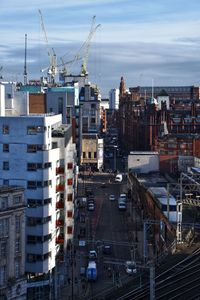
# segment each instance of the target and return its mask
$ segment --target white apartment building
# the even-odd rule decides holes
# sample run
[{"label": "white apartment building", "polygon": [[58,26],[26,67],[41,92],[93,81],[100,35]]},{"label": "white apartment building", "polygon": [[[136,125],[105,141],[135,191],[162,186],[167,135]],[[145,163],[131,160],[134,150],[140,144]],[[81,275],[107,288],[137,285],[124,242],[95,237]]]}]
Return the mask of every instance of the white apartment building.
[{"label": "white apartment building", "polygon": [[[64,251],[68,242],[73,236],[73,205],[74,191],[75,153],[76,155],[75,146],[72,142],[71,129],[71,125],[62,125],[62,115],[34,115],[12,116],[0,117],[0,185],[11,185],[20,186],[25,189],[25,197],[27,206],[26,211],[26,262],[25,266],[26,272],[35,276],[40,275],[51,274],[50,278],[46,281],[37,282],[37,285],[47,285],[46,291],[48,294],[48,285],[52,285],[51,277],[53,277],[57,259],[61,262],[64,258]],[[29,288],[34,288],[36,283],[29,283]],[[47,294],[43,294],[43,298],[47,297]]]},{"label": "white apartment building", "polygon": [[0,299],[19,300],[26,300],[26,289],[27,289],[25,273],[25,213],[24,188],[18,187],[0,186]]},{"label": "white apartment building", "polygon": [[111,89],[109,92],[109,108],[113,110],[118,110],[119,106],[119,89],[113,88],[115,89]]}]

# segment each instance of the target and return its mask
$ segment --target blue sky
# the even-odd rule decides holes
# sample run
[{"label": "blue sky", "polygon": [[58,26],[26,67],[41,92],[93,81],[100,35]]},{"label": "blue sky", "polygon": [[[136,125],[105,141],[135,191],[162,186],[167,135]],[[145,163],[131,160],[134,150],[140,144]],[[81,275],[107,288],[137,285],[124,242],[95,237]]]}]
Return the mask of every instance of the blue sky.
[{"label": "blue sky", "polygon": [[[33,0],[31,5],[28,0],[1,0],[0,5],[0,66],[3,66],[3,75],[5,80],[23,80],[24,56],[24,35],[28,34],[28,44],[27,61],[28,79],[37,79],[43,74],[39,71],[48,66],[48,58],[47,49],[38,11],[41,10],[48,39],[49,47],[53,47],[57,57],[58,64],[62,63],[60,57],[64,57],[64,61],[70,61],[87,38],[90,29],[92,17],[96,14],[96,24],[101,24],[93,37],[90,47],[88,67],[90,82],[98,84],[103,97],[107,97],[109,89],[119,87],[120,77],[124,76],[127,87],[142,85],[150,85],[154,78],[154,85],[200,85],[200,0],[142,0],[58,0],[54,1],[48,0]],[[77,72],[80,70],[81,60],[71,67],[71,71]]]}]

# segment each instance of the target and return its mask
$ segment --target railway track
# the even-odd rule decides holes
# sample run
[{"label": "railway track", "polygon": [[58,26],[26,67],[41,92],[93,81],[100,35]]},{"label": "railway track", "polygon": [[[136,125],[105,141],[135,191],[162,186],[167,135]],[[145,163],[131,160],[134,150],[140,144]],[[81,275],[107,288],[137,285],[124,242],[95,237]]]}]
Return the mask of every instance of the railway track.
[{"label": "railway track", "polygon": [[[196,249],[195,251],[171,267],[161,273],[156,275],[155,280],[155,300],[170,300],[174,299],[181,300],[189,300],[200,295],[200,287],[199,283],[200,279],[200,249]],[[149,282],[141,286],[141,287],[131,291],[120,297],[116,298],[118,300],[145,300],[149,299],[150,295],[150,291]]]}]

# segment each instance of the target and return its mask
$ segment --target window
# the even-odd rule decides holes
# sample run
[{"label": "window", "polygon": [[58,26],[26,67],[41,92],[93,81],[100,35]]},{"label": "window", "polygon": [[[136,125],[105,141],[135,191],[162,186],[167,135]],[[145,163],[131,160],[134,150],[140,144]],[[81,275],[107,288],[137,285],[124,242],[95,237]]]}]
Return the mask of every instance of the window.
[{"label": "window", "polygon": [[67,184],[71,186],[72,184],[73,186],[73,179],[71,178],[67,180]]},{"label": "window", "polygon": [[6,219],[0,219],[0,236],[3,237],[8,236],[9,226],[9,222],[8,218],[4,218]]},{"label": "window", "polygon": [[58,100],[58,113],[61,114],[62,114],[63,110],[63,97],[59,97]]},{"label": "window", "polygon": [[9,170],[9,161],[4,161],[3,164],[3,170]]},{"label": "window", "polygon": [[15,241],[15,253],[19,253],[20,251],[20,238],[17,238]]},{"label": "window", "polygon": [[27,254],[27,261],[30,263],[36,262],[36,255],[32,254]]},{"label": "window", "polygon": [[2,240],[0,246],[0,258],[5,258],[6,257],[7,249],[7,242],[4,240]]},{"label": "window", "polygon": [[67,194],[67,201],[71,202],[73,198],[73,196],[70,192],[70,194]]},{"label": "window", "polygon": [[83,152],[83,158],[86,158],[86,154],[87,153]]},{"label": "window", "polygon": [[31,145],[27,145],[27,152],[37,152],[37,145],[33,144],[29,144]]},{"label": "window", "polygon": [[73,230],[72,226],[68,226],[67,229],[67,234],[72,234]]},{"label": "window", "polygon": [[47,162],[44,164],[44,168],[51,168],[52,165],[51,162]]},{"label": "window", "polygon": [[27,189],[36,189],[37,187],[37,182],[35,181],[28,181],[27,184]]},{"label": "window", "polygon": [[37,164],[35,163],[27,163],[27,170],[30,171],[36,171],[37,169]]},{"label": "window", "polygon": [[18,278],[20,277],[20,261],[15,261],[15,277]]},{"label": "window", "polygon": [[37,134],[37,127],[33,126],[28,126],[27,129],[27,134],[29,135],[33,135]]},{"label": "window", "polygon": [[3,152],[9,152],[9,144],[3,144]]},{"label": "window", "polygon": [[2,132],[4,135],[9,134],[9,126],[7,125],[3,125]]},{"label": "window", "polygon": [[91,118],[91,124],[95,124],[96,123],[96,119],[95,118]]},{"label": "window", "polygon": [[3,179],[3,185],[8,186],[9,184],[9,180],[7,179]]},{"label": "window", "polygon": [[68,169],[73,169],[73,163],[68,163],[67,166]]},{"label": "window", "polygon": [[15,219],[15,228],[16,232],[20,232],[21,223],[21,219],[20,216],[16,216]]},{"label": "window", "polygon": [[22,196],[20,195],[16,195],[14,196],[13,197],[13,204],[18,204],[22,202]]},{"label": "window", "polygon": [[68,218],[72,218],[73,216],[73,212],[71,211],[67,211],[67,216]]},{"label": "window", "polygon": [[51,204],[51,198],[46,198],[48,199],[44,199],[44,205]]},{"label": "window", "polygon": [[96,160],[97,156],[97,152],[94,152],[94,157]]},{"label": "window", "polygon": [[88,158],[92,159],[91,158],[91,152],[88,152]]},{"label": "window", "polygon": [[3,210],[7,209],[8,205],[8,197],[2,197],[1,199],[0,206],[2,210]]}]

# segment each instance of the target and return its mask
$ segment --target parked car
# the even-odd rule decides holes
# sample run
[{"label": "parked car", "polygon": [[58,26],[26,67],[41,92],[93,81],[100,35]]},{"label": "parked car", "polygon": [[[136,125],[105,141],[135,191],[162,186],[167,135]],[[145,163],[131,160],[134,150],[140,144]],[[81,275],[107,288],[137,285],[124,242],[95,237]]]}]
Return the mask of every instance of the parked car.
[{"label": "parked car", "polygon": [[123,177],[122,174],[117,174],[115,178],[115,182],[122,182]]},{"label": "parked car", "polygon": [[94,203],[89,203],[87,207],[88,211],[94,211],[95,210],[95,206]]},{"label": "parked car", "polygon": [[115,196],[116,195],[111,194],[109,197],[110,202],[111,201],[114,201],[116,199]]},{"label": "parked car", "polygon": [[130,275],[135,274],[137,273],[136,264],[134,261],[126,261],[125,265],[125,269],[126,273]]},{"label": "parked car", "polygon": [[123,202],[121,201],[119,202],[118,203],[118,209],[123,211],[126,210],[127,206],[126,208],[126,204],[123,200]]}]

